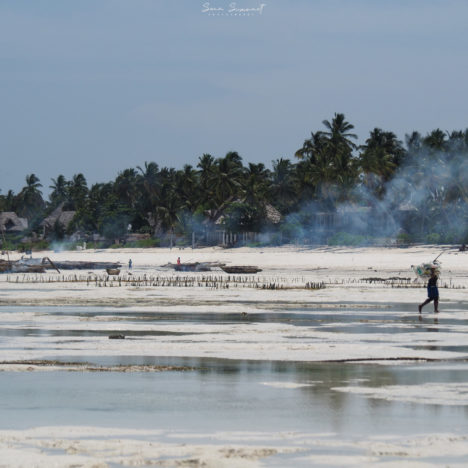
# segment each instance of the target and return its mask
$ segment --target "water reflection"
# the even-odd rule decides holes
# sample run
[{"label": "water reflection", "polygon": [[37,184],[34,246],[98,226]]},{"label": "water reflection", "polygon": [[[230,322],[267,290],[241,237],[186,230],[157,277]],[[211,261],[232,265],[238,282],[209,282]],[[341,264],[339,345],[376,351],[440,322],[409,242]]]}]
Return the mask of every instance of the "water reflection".
[{"label": "water reflection", "polygon": [[[115,425],[125,427],[224,430],[288,430],[314,432],[331,431],[341,434],[370,433],[403,433],[451,431],[455,426],[466,433],[468,408],[394,402],[336,391],[335,387],[362,386],[378,388],[395,385],[422,385],[428,383],[466,382],[468,363],[453,363],[450,369],[438,364],[418,364],[417,373],[412,366],[383,366],[366,364],[231,360],[190,357],[114,356],[97,355],[75,360],[100,366],[141,365],[190,367],[195,370],[186,372],[118,372],[100,373],[78,372],[36,372],[22,373],[0,372],[2,395],[0,402],[0,418],[3,428],[53,424]],[[29,310],[45,319],[45,323],[2,321],[0,329],[1,345],[9,346],[8,337],[63,337],[64,342],[71,343],[85,337],[105,336],[118,333],[135,340],[145,336],[181,336],[193,333],[125,329],[125,324],[140,324],[207,323],[211,324],[254,323],[287,323],[296,327],[306,327],[328,332],[367,334],[368,342],[377,334],[437,332],[453,325],[465,325],[464,321],[443,317],[418,316],[408,312],[414,305],[397,304],[387,308],[364,309],[352,304],[344,310],[332,305],[311,306],[282,313],[249,313],[245,316],[239,313],[170,313],[84,307],[43,307]],[[118,322],[118,328],[57,329],[48,324],[59,318],[71,318],[91,320],[103,318],[103,324]],[[468,352],[468,346],[441,346],[437,344],[425,344],[419,348],[410,343],[409,348]],[[41,346],[41,351],[50,350],[50,360],[71,361],[52,348]],[[10,313],[21,309],[0,307],[0,312]],[[34,340],[24,340],[24,344],[35,344]]]},{"label": "water reflection", "polygon": [[136,373],[115,372],[100,373],[55,372],[21,373],[1,372],[0,377],[2,396],[0,403],[0,417],[3,427],[23,427],[35,425],[60,424],[117,425],[124,427],[185,429],[190,430],[260,430],[331,431],[341,434],[353,435],[359,433],[410,433],[430,431],[451,431],[455,427],[468,430],[466,410],[438,405],[428,405],[381,400],[335,391],[333,387],[354,386],[379,387],[391,385],[420,385],[430,382],[465,382],[468,365],[462,362],[447,370],[444,366],[429,364],[419,365],[417,373],[409,366],[381,366],[360,364],[232,361],[218,359],[129,357],[102,358],[97,356],[86,360],[97,364],[108,365],[115,363],[189,366],[196,369],[188,372]]},{"label": "water reflection", "polygon": [[36,327],[38,328],[0,328],[0,336],[26,337],[33,336],[43,336],[57,337],[66,336],[75,337],[80,336],[85,337],[106,336],[114,334],[120,334],[124,333],[126,337],[153,336],[176,336],[193,335],[193,332],[183,332],[152,330],[135,330],[109,329],[102,330],[78,329],[50,329]]}]

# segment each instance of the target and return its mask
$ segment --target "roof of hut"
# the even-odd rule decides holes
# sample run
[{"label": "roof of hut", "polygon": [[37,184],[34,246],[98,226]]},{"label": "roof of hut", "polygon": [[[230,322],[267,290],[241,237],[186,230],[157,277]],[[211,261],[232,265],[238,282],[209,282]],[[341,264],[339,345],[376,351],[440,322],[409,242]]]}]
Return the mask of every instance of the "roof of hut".
[{"label": "roof of hut", "polygon": [[28,222],[26,218],[21,218],[14,212],[0,212],[0,230],[8,232],[14,232],[12,231],[20,232],[28,228]]},{"label": "roof of hut", "polygon": [[64,204],[62,203],[47,217],[39,224],[47,229],[52,229],[57,221],[59,223],[66,229],[70,223],[75,215],[76,211],[63,211]]},{"label": "roof of hut", "polygon": [[265,205],[265,211],[267,220],[273,224],[278,224],[281,220],[282,217],[280,212],[274,207],[271,204],[267,203]]},{"label": "roof of hut", "polygon": [[[270,203],[265,203],[264,207],[265,211],[265,216],[267,221],[273,224],[277,224],[281,221],[282,217],[280,212],[274,207]],[[225,219],[224,210],[218,210],[213,219],[215,225],[222,225]],[[243,200],[237,200],[232,201],[238,203],[243,203]],[[212,213],[207,213],[208,215],[212,215]]]}]

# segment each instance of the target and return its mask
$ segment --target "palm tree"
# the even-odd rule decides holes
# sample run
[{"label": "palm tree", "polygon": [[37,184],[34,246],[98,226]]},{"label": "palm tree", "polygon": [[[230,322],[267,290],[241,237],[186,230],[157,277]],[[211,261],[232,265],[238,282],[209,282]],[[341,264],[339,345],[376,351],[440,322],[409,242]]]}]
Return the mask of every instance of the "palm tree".
[{"label": "palm tree", "polygon": [[303,164],[299,165],[297,169],[303,171],[299,176],[299,188],[301,193],[300,198],[308,198],[308,192],[313,191],[316,198],[323,200],[327,206],[332,207],[337,199],[345,199],[357,180],[358,168],[352,153],[357,145],[350,140],[358,137],[349,131],[355,127],[345,120],[344,114],[336,114],[331,122],[327,120],[322,121],[328,131],[321,131],[311,134],[311,138],[305,141],[303,147],[295,153],[297,157],[303,160]]},{"label": "palm tree", "polygon": [[453,131],[448,134],[448,140],[447,145],[448,155],[451,159],[455,156],[462,153],[468,153],[468,129],[465,131]]},{"label": "palm tree", "polygon": [[38,189],[43,186],[41,185],[38,177],[34,174],[26,175],[26,185],[19,194],[19,209],[20,213],[30,220],[34,218],[38,219],[39,218],[44,207],[44,202],[42,198],[42,192]]},{"label": "palm tree", "polygon": [[200,199],[198,179],[198,172],[190,165],[184,165],[183,170],[176,173],[176,189],[180,199],[181,208],[186,209],[193,213],[195,210]]},{"label": "palm tree", "polygon": [[242,195],[242,185],[243,167],[239,156],[235,153],[232,152],[227,154],[224,158],[219,158],[215,160],[214,169],[209,182],[213,195],[213,200],[216,207],[218,208],[226,202],[234,199]]},{"label": "palm tree", "polygon": [[51,179],[52,183],[49,187],[52,191],[49,196],[50,202],[52,208],[56,208],[59,204],[68,202],[69,196],[69,184],[66,179],[63,175],[59,175],[56,179]]},{"label": "palm tree", "polygon": [[216,208],[213,205],[212,188],[212,184],[213,176],[215,169],[215,159],[209,154],[204,153],[199,159],[197,166],[199,169],[198,173],[199,177],[200,189],[200,198],[199,203],[202,205],[207,205],[207,208]]},{"label": "palm tree", "polygon": [[26,176],[26,190],[31,191],[31,193],[42,193],[39,191],[39,187],[42,187],[42,183],[41,185],[38,177],[34,174],[31,174]]},{"label": "palm tree", "polygon": [[173,242],[173,236],[175,228],[179,220],[179,215],[182,214],[178,195],[175,190],[172,189],[168,186],[166,186],[167,193],[165,193],[160,204],[156,208],[156,217],[159,229],[170,234],[170,245],[172,248]]},{"label": "palm tree", "polygon": [[420,152],[423,144],[422,137],[420,133],[414,130],[411,134],[407,134],[406,133],[405,138],[407,149],[410,154],[416,154]]},{"label": "palm tree", "polygon": [[308,198],[307,194],[312,192],[316,198],[323,202],[331,210],[334,206],[334,201],[337,197],[337,186],[340,182],[340,178],[343,174],[338,171],[336,166],[337,158],[332,159],[326,148],[323,148],[311,158],[298,165],[298,174],[301,173],[299,177],[301,191],[305,191],[301,198],[304,202]]},{"label": "palm tree", "polygon": [[245,178],[243,183],[243,187],[245,196],[245,201],[251,205],[262,206],[265,204],[267,197],[268,189],[270,182],[270,172],[263,163],[253,164],[255,163],[250,163],[245,171]]},{"label": "palm tree", "polygon": [[392,162],[396,164],[401,161],[405,154],[405,151],[402,145],[402,142],[398,140],[396,135],[390,131],[384,131],[379,128],[374,128],[370,133],[369,138],[366,140],[365,145],[361,146],[361,149],[366,150],[372,150],[377,148],[381,148],[388,154],[392,156]]},{"label": "palm tree", "polygon": [[313,156],[317,153],[324,149],[327,143],[327,138],[324,132],[320,131],[315,132],[311,132],[311,137],[304,141],[302,148],[298,149],[295,154],[296,157],[301,160],[314,157]]},{"label": "palm tree", "polygon": [[241,169],[243,168],[242,158],[238,153],[234,151],[229,151],[231,152],[226,153],[225,159],[229,160],[233,167],[236,166]]},{"label": "palm tree", "polygon": [[138,183],[141,196],[138,205],[138,209],[141,219],[151,224],[156,220],[156,208],[158,205],[160,197],[160,173],[158,164],[154,162],[145,162],[144,167],[137,166],[137,168],[140,172]]},{"label": "palm tree", "polygon": [[134,210],[136,202],[139,197],[138,188],[138,179],[136,170],[132,168],[123,171],[119,173],[114,183],[114,189],[117,196],[121,203],[125,205],[131,210]]},{"label": "palm tree", "polygon": [[116,203],[115,196],[112,183],[98,183],[92,185],[83,204],[77,207],[77,212],[73,221],[73,227],[81,229],[90,232],[97,232],[103,224],[103,220],[107,214],[108,210],[108,205],[112,203]]},{"label": "palm tree", "polygon": [[7,195],[1,195],[0,198],[0,211],[17,211],[17,208],[18,198],[14,193],[12,190],[8,190]]},{"label": "palm tree", "polygon": [[345,193],[347,189],[354,185],[357,176],[356,165],[352,161],[352,151],[357,148],[356,144],[350,139],[357,139],[357,135],[349,132],[355,127],[345,120],[344,114],[339,113],[335,115],[331,122],[324,120],[323,123],[329,131],[323,133],[328,139],[326,146],[326,155],[335,169],[335,182],[340,188],[340,192]]},{"label": "palm tree", "polygon": [[329,131],[323,132],[326,137],[328,137],[329,143],[338,152],[346,152],[351,153],[352,150],[357,148],[356,144],[350,140],[353,139],[357,139],[357,134],[348,132],[354,128],[354,126],[345,120],[345,115],[341,113],[335,113],[334,117],[331,122],[327,120],[321,121],[328,130]]},{"label": "palm tree", "polygon": [[393,132],[385,132],[379,128],[375,128],[370,133],[369,137],[361,148],[363,150],[360,155],[359,161],[359,165],[364,175],[363,183],[369,189],[373,191],[375,195],[382,196],[384,192],[384,185],[393,175],[398,166],[403,159],[405,153],[401,143]]},{"label": "palm tree", "polygon": [[444,151],[447,147],[447,139],[446,141],[447,134],[440,129],[435,129],[428,134],[423,140],[424,145],[432,150],[439,151]]},{"label": "palm tree", "polygon": [[273,205],[283,213],[288,213],[294,204],[297,198],[296,189],[296,180],[294,172],[294,166],[289,159],[281,158],[273,162],[273,169],[271,183],[269,190]]},{"label": "palm tree", "polygon": [[155,201],[157,199],[158,189],[158,184],[159,168],[157,163],[153,162],[145,162],[144,169],[137,165],[137,168],[141,173],[144,188],[151,201]]},{"label": "palm tree", "polygon": [[82,173],[74,175],[72,179],[69,183],[69,195],[70,201],[74,210],[76,210],[83,206],[89,191],[87,185],[86,179]]},{"label": "palm tree", "polygon": [[160,225],[163,230],[168,231],[172,233],[176,224],[178,220],[178,216],[180,209],[177,198],[176,196],[167,197],[167,198],[164,204],[157,207],[156,211]]},{"label": "palm tree", "polygon": [[181,209],[180,197],[177,191],[177,180],[178,174],[176,170],[172,168],[163,167],[158,175],[157,186],[157,198],[156,203],[153,207],[151,213],[154,218],[156,224],[155,231],[170,231],[172,235],[177,220],[177,216]]}]

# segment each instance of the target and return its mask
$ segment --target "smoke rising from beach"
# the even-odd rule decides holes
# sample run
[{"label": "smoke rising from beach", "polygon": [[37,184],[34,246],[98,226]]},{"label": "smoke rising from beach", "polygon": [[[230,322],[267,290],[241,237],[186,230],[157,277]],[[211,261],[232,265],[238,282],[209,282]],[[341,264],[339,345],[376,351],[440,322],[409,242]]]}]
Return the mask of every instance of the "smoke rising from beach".
[{"label": "smoke rising from beach", "polygon": [[[376,174],[362,174],[357,184],[342,197],[347,201],[337,202],[341,187],[334,186],[322,187],[321,192],[331,194],[332,203],[318,199],[303,203],[300,209],[285,216],[279,225],[262,230],[260,234],[255,236],[255,243],[275,245],[285,243],[314,244],[353,244],[357,245],[419,242],[432,243],[459,243],[467,241],[468,201],[468,156],[462,151],[451,150],[437,151],[430,148],[422,147],[415,151],[408,152],[403,161],[390,179],[384,183]],[[195,232],[195,242],[204,236],[207,242],[221,243],[221,236],[205,237],[208,231],[230,231],[228,216],[217,227],[198,217],[185,213],[180,218],[187,241],[191,242],[187,233]],[[242,236],[242,225],[232,232],[238,232],[237,241],[238,245],[245,242],[249,245],[253,241]]]},{"label": "smoke rising from beach", "polygon": [[287,216],[284,221],[283,231],[289,239],[309,243],[347,242],[366,243],[386,239],[399,237],[402,241],[407,240],[433,243],[444,242],[465,242],[467,237],[468,201],[466,190],[468,186],[468,162],[467,155],[456,151],[432,151],[424,148],[416,152],[408,153],[404,161],[392,178],[383,185],[383,190],[381,194],[375,192],[374,188],[381,185],[377,175],[362,176],[360,181],[350,192],[348,201],[336,204],[336,211],[325,210],[322,204],[315,201],[304,204],[300,210]]}]

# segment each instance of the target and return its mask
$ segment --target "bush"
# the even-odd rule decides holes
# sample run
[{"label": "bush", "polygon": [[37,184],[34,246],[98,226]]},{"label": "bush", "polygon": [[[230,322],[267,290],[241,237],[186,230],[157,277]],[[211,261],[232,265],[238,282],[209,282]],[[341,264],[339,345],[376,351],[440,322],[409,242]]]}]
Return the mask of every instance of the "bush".
[{"label": "bush", "polygon": [[175,239],[175,246],[178,247],[186,247],[190,245],[191,245],[191,240],[190,242],[185,238],[179,238]]},{"label": "bush", "polygon": [[37,242],[33,245],[34,250],[45,250],[49,249],[49,243],[48,241],[44,239]]},{"label": "bush", "polygon": [[286,222],[281,225],[279,229],[283,237],[283,242],[291,242],[298,237],[303,236],[303,231],[302,226],[299,222],[295,221],[289,221],[291,222]]},{"label": "bush", "polygon": [[441,243],[467,243],[468,237],[466,230],[465,224],[462,222],[458,228],[453,228],[445,232],[444,233],[441,239]]},{"label": "bush", "polygon": [[146,239],[142,239],[134,241],[128,242],[125,245],[125,247],[136,248],[144,248],[159,247],[160,245],[160,239],[156,238],[150,238]]},{"label": "bush", "polygon": [[413,242],[413,240],[412,236],[407,233],[403,232],[404,233],[399,233],[396,237],[396,243],[399,244],[408,244],[412,242]]},{"label": "bush", "polygon": [[128,230],[128,218],[124,215],[118,216],[114,216],[110,215],[103,219],[100,229],[101,233],[106,239],[111,240],[122,238],[127,234]]},{"label": "bush", "polygon": [[431,233],[426,235],[426,242],[430,244],[436,244],[440,243],[441,239],[441,235],[438,233]]},{"label": "bush", "polygon": [[0,248],[1,250],[10,251],[16,250],[17,246],[17,243],[15,243],[9,240],[6,240],[4,243],[3,240],[0,244]]},{"label": "bush", "polygon": [[333,246],[341,245],[352,246],[365,245],[368,243],[366,238],[362,235],[352,234],[344,232],[338,232],[328,239],[327,244]]},{"label": "bush", "polygon": [[247,242],[246,242],[245,246],[251,248],[255,248],[264,246],[264,244],[263,244],[258,241],[249,241]]}]

